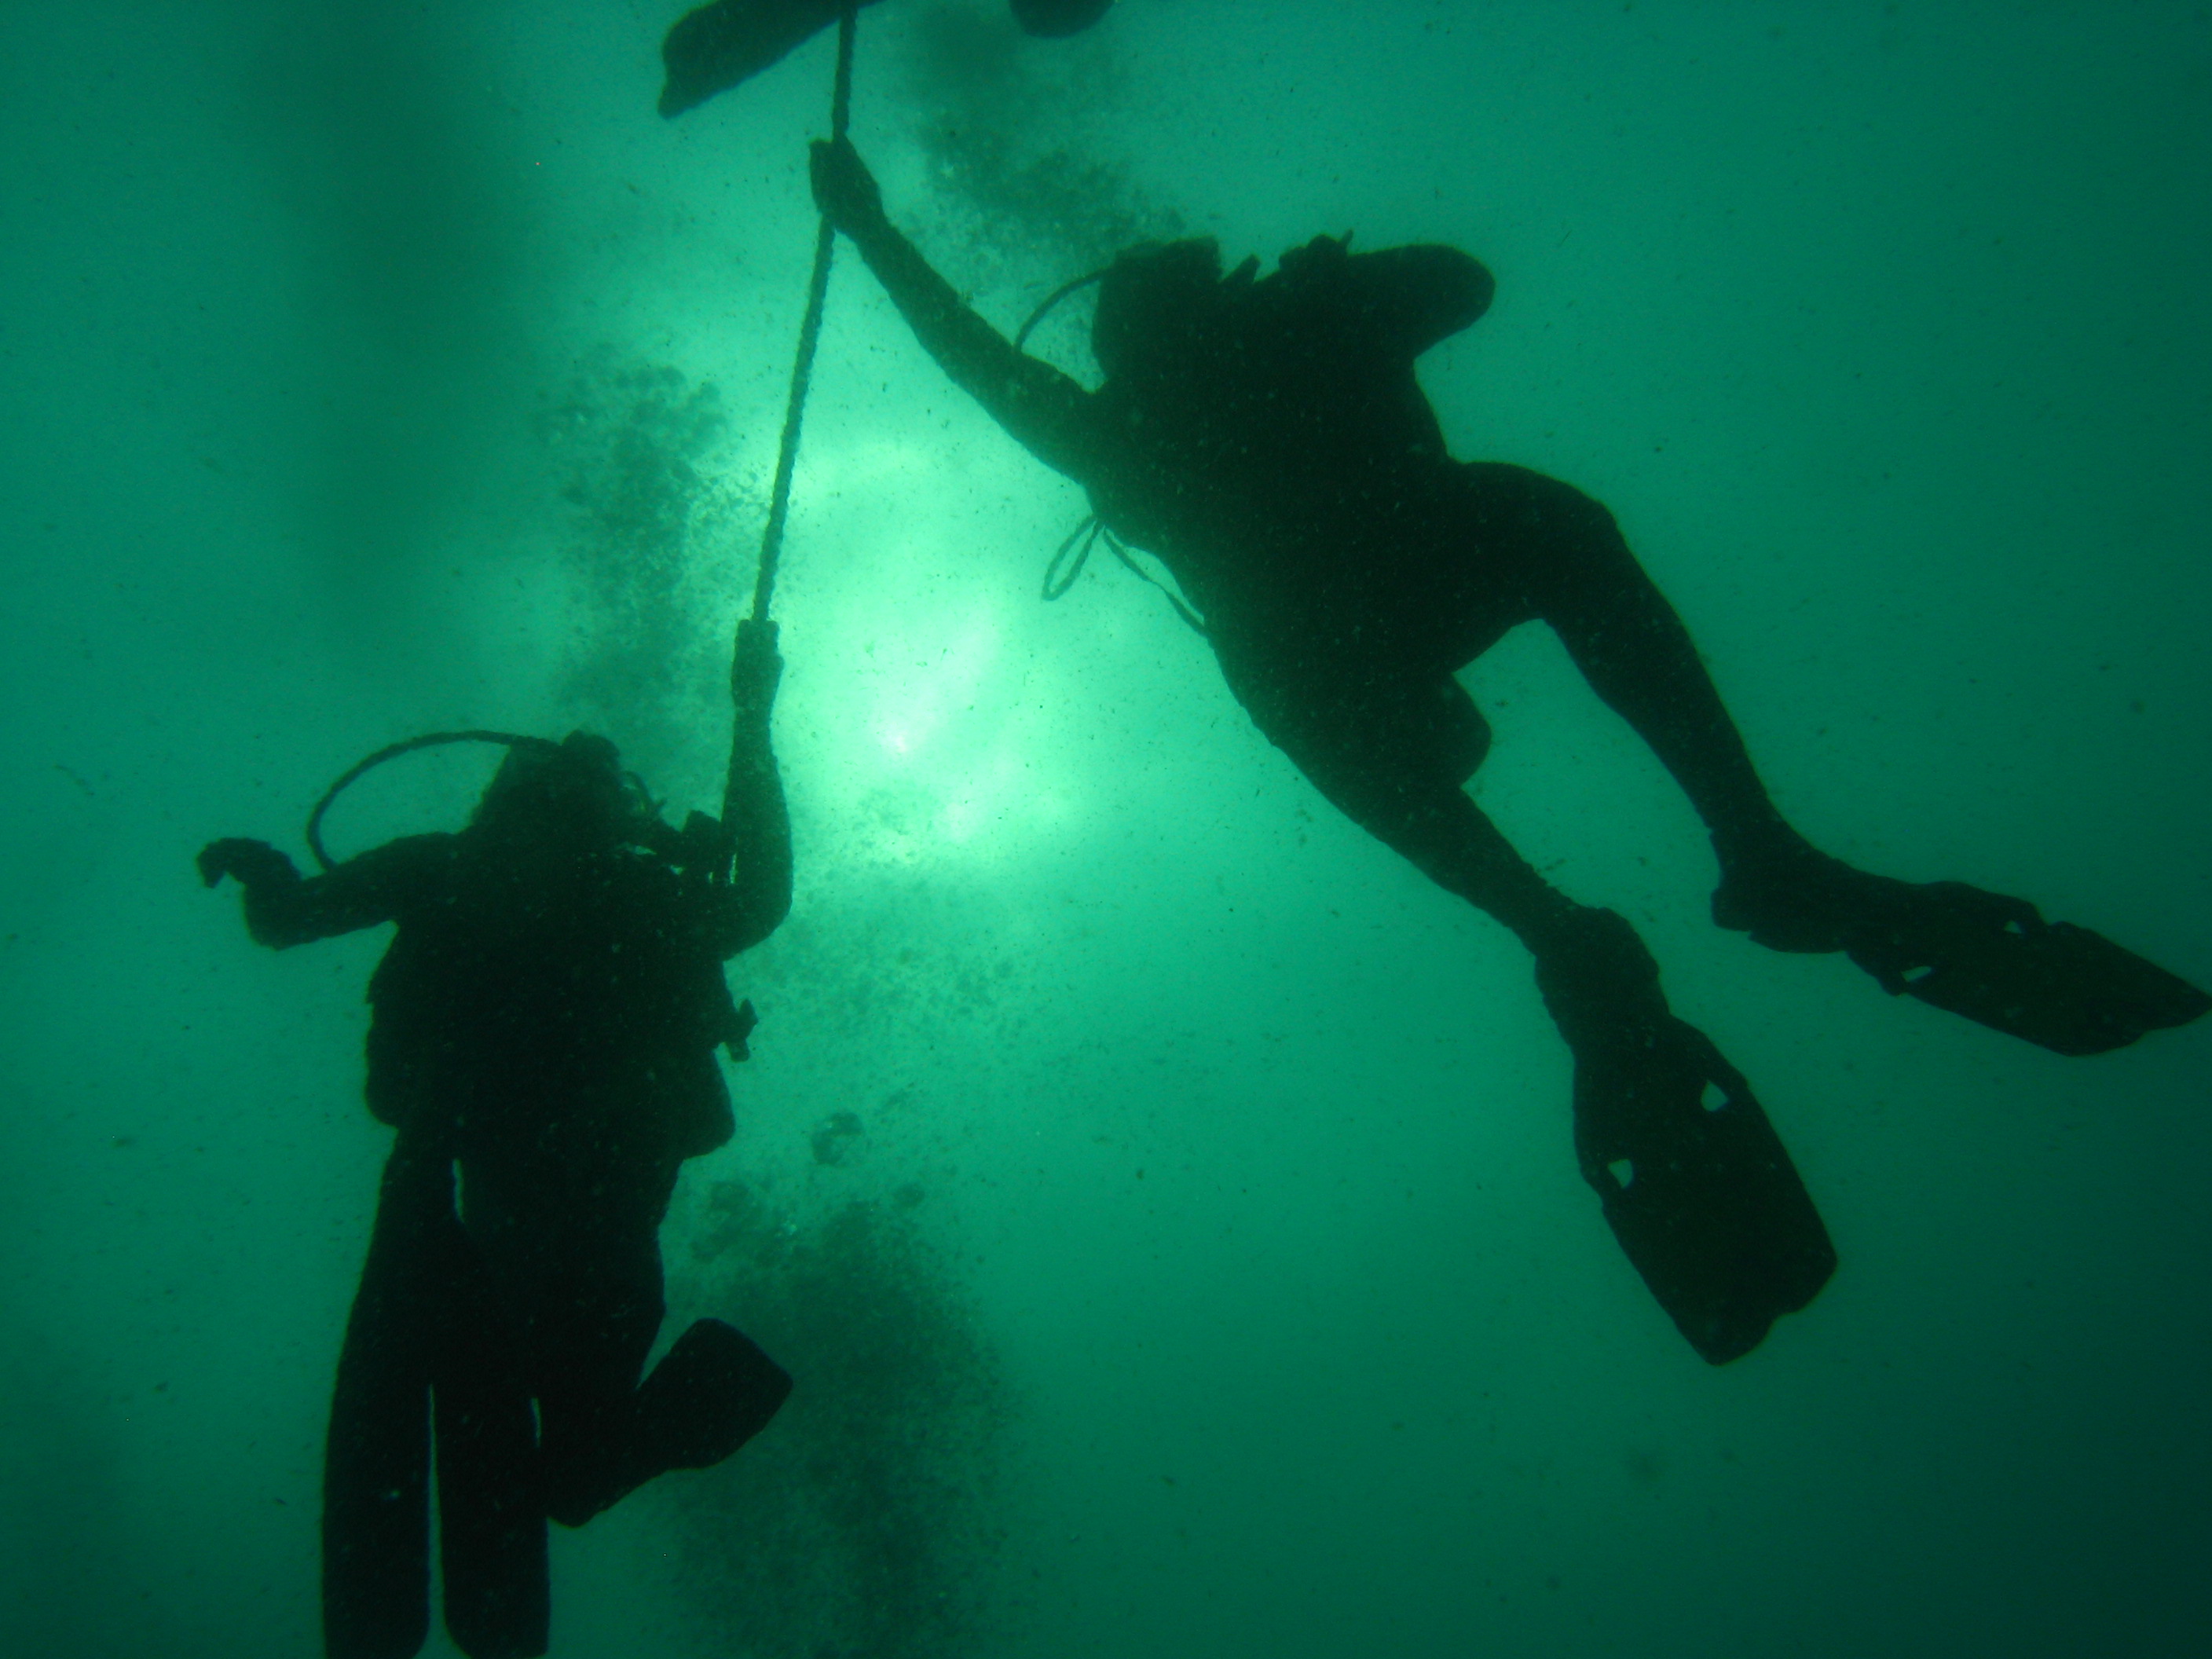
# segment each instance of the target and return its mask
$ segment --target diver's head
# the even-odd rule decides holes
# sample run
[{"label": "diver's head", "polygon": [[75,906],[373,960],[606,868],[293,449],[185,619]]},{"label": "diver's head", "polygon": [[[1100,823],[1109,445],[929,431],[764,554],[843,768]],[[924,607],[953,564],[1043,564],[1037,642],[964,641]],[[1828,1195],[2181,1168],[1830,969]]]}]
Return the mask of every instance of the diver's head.
[{"label": "diver's head", "polygon": [[1097,21],[1110,7],[1113,0],[1012,0],[1012,10],[1024,29],[1032,36],[1062,37],[1077,33]]},{"label": "diver's head", "polygon": [[1218,245],[1212,237],[1141,244],[1121,252],[1102,276],[1092,330],[1093,355],[1109,379],[1144,378],[1172,366],[1192,350],[1223,298],[1221,256]]},{"label": "diver's head", "polygon": [[513,744],[471,816],[471,831],[497,840],[567,851],[601,851],[638,840],[655,814],[637,778],[621,770],[617,746],[603,737],[577,730],[558,745],[542,740]]}]

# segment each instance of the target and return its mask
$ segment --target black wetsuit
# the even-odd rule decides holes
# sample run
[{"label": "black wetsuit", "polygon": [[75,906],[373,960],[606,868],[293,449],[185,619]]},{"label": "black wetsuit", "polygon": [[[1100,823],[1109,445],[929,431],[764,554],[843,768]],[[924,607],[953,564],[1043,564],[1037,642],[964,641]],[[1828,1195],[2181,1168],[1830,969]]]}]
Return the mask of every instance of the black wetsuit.
[{"label": "black wetsuit", "polygon": [[1354,256],[1319,243],[1280,273],[1245,288],[1179,356],[1137,386],[1110,379],[1096,398],[1096,420],[1115,435],[1109,457],[1082,475],[1095,511],[1123,539],[1159,555],[1202,615],[1228,684],[1264,732],[1309,770],[1410,764],[1462,783],[1482,757],[1487,733],[1450,675],[1529,614],[1527,538],[1494,532],[1498,495],[1518,506],[1534,475],[1453,461],[1413,370],[1417,356],[1481,314],[1492,285],[1480,264],[1453,248],[1418,246]]},{"label": "black wetsuit", "polygon": [[[1093,339],[1108,379],[1096,392],[1017,348],[973,312],[889,220],[858,154],[842,143],[814,149],[817,202],[857,246],[932,356],[1026,449],[1085,487],[1103,525],[1164,561],[1200,612],[1228,684],[1258,726],[1339,808],[1439,883],[1510,926],[1535,954],[1540,988],[1577,1058],[1577,1158],[1648,1281],[1708,1358],[1730,1359],[1756,1344],[1777,1314],[1804,1304],[1834,1265],[1826,1234],[1747,1087],[1702,1036],[1670,1015],[1650,956],[1622,918],[1569,900],[1512,848],[1463,787],[1487,750],[1488,729],[1454,674],[1518,623],[1540,618],[1553,628],[1594,688],[1652,745],[1711,828],[1726,870],[1802,846],[1774,808],[1680,619],[1638,564],[1605,507],[1568,485],[1518,466],[1453,460],[1413,373],[1417,357],[1483,313],[1492,283],[1480,263],[1449,246],[1407,246],[1358,254],[1326,238],[1286,254],[1277,274],[1256,281],[1251,264],[1222,278],[1217,252],[1191,242],[1133,252],[1104,276]],[[1632,1150],[1638,1169],[1679,1168],[1679,1181],[1645,1176],[1632,1193],[1611,1172]],[[1742,1109],[1708,1114],[1698,1100],[1709,1082]],[[1724,1129],[1733,1140],[1710,1156],[1686,1149]]]},{"label": "black wetsuit", "polygon": [[1210,242],[1132,248],[1102,275],[1092,345],[1108,378],[1096,392],[1019,349],[973,312],[886,216],[877,185],[848,141],[813,147],[817,204],[854,243],[929,353],[1018,443],[1084,487],[1105,527],[1161,557],[1199,611],[1228,684],[1255,723],[1338,807],[1446,889],[1496,915],[1529,946],[1546,1004],[1574,1054],[1577,1160],[1629,1255],[1690,1341],[1717,1364],[1748,1352],[1778,1315],[1806,1305],[1836,1262],[1824,1225],[1747,1084],[1706,1037],[1671,1014],[1651,956],[1623,917],[1570,900],[1521,856],[1463,788],[1487,750],[1488,729],[1455,675],[1519,623],[1540,619],[1553,629],[1592,688],[1651,747],[1706,823],[1721,871],[1714,920],[1777,950],[1846,951],[1886,987],[2067,1054],[2100,1053],[2212,1010],[2203,993],[2082,929],[2045,924],[2032,904],[1951,882],[1917,886],[1853,869],[1807,843],[1775,808],[1686,629],[1601,504],[1567,484],[1516,465],[1453,460],[1414,374],[1418,356],[1483,313],[1492,284],[1478,262],[1448,246],[1407,246],[1358,254],[1325,237],[1291,252],[1262,280],[1253,260],[1224,277]]},{"label": "black wetsuit", "polygon": [[338,1369],[327,1449],[324,1513],[325,1634],[336,1659],[392,1659],[415,1652],[427,1635],[429,1460],[434,1414],[446,1623],[472,1659],[515,1659],[544,1651],[549,1622],[545,1520],[580,1524],[653,1474],[714,1461],[767,1421],[789,1381],[741,1334],[714,1320],[695,1325],[640,1392],[640,1374],[665,1314],[658,1233],[682,1161],[720,1146],[732,1133],[731,1103],[714,1050],[745,1033],[722,975],[722,961],[765,938],[789,908],[789,833],[769,761],[743,881],[719,884],[629,846],[471,830],[398,840],[307,880],[261,843],[220,842],[202,859],[204,873],[240,877],[252,937],[280,949],[388,922],[398,930],[368,988],[368,1104],[397,1134]]}]

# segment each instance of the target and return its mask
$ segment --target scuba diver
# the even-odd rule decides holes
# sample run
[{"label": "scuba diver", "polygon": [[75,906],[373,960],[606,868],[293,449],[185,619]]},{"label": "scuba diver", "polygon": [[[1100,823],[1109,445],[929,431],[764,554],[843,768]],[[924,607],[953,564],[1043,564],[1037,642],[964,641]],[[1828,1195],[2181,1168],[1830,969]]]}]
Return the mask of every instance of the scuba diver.
[{"label": "scuba diver", "polygon": [[768,1424],[792,1381],[751,1340],[715,1318],[693,1323],[640,1384],[665,1309],[658,1233],[681,1164],[728,1140],[733,1117],[714,1048],[743,1058],[751,1008],[732,1006],[721,963],[768,937],[789,911],[793,866],[787,813],[769,739],[769,714],[781,668],[772,623],[741,627],[732,680],[739,715],[725,823],[695,813],[680,833],[665,824],[604,737],[515,740],[463,832],[405,836],[303,879],[284,854],[258,840],[217,840],[198,860],[207,885],[237,878],[252,938],[278,950],[392,921],[398,931],[371,980],[366,1095],[372,1113],[398,1131],[337,1370],[324,1471],[323,1595],[326,1650],[336,1659],[405,1659],[426,1640],[428,1620],[428,1495],[434,1419],[445,1623],[471,1659],[524,1659],[546,1651],[550,1619],[546,1519],[576,1528],[663,1471],[715,1464]]},{"label": "scuba diver", "polygon": [[1417,357],[1485,313],[1494,286],[1486,268],[1455,248],[1417,245],[1358,254],[1328,237],[1287,253],[1265,279],[1250,259],[1225,276],[1211,239],[1133,247],[1099,274],[1091,340],[1105,382],[1094,392],[1009,342],[969,307],[886,216],[877,185],[848,140],[813,145],[813,191],[824,218],[852,240],[927,351],[1019,444],[1087,490],[1095,516],[1053,561],[1045,592],[1056,598],[1098,537],[1133,568],[1122,539],[1158,556],[1190,601],[1230,688],[1259,727],[1334,805],[1443,887],[1495,916],[1528,947],[1546,1005],[1573,1054],[1577,1159],[1631,1261],[1695,1350],[1717,1364],[1751,1351],[1778,1317],[1808,1304],[1836,1264],[1826,1228],[1747,1084],[1703,1034],[1670,1013],[1653,957],[1622,916],[1574,902],[1541,878],[1465,792],[1489,744],[1488,727],[1454,674],[1524,622],[1548,623],[1593,688],[1654,750],[1705,822],[1720,868],[1714,921],[1779,951],[1845,952],[1883,986],[2068,1054],[2101,1053],[2212,1008],[2203,993],[2087,930],[2044,921],[2033,905],[1953,882],[1917,885],[1861,872],[1814,849],[1773,805],[1681,621],[1635,560],[1607,510],[1572,487],[1516,465],[1454,460],[1414,373]]},{"label": "scuba diver", "polygon": [[[657,108],[664,117],[672,118],[766,70],[837,20],[848,9],[875,4],[879,0],[715,0],[685,15],[670,29],[662,44],[665,80]],[[1060,38],[1083,32],[1105,14],[1113,0],[1011,0],[1012,9],[1024,30],[1033,36]]]}]

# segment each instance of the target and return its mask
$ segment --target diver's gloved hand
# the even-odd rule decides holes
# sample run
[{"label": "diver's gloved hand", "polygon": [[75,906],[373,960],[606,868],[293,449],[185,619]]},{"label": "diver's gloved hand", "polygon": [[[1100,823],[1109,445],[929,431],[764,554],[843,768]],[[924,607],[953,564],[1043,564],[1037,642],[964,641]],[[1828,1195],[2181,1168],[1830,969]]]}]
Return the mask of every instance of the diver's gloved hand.
[{"label": "diver's gloved hand", "polygon": [[655,849],[685,874],[716,878],[727,871],[732,851],[732,839],[726,826],[711,815],[695,811],[689,813],[681,830],[669,832]]},{"label": "diver's gloved hand", "polygon": [[831,141],[815,141],[811,147],[810,171],[812,190],[817,210],[838,230],[854,238],[886,220],[878,185],[848,137]]},{"label": "diver's gloved hand", "polygon": [[732,661],[731,687],[735,717],[740,727],[757,726],[764,730],[771,713],[784,662],[777,651],[777,625],[771,620],[744,620],[739,623]]},{"label": "diver's gloved hand", "polygon": [[297,872],[289,857],[264,841],[234,836],[209,843],[197,856],[197,866],[204,885],[212,889],[228,875],[247,886],[273,879],[296,878]]}]

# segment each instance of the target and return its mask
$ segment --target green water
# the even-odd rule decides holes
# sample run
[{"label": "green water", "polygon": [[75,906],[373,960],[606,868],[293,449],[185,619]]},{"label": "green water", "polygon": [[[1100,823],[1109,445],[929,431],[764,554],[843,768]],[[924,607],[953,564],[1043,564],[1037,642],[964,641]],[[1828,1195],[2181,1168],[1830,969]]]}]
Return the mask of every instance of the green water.
[{"label": "green water", "polygon": [[[690,1166],[666,1231],[673,1328],[712,1310],[755,1332],[800,1380],[783,1419],[726,1468],[665,1480],[555,1549],[555,1653],[820,1659],[2196,1655],[2208,1650],[2208,1027],[2069,1061],[1879,990],[1841,959],[1774,957],[1706,923],[1711,862],[1688,807],[1540,629],[1516,634],[1465,677],[1498,733],[1477,795],[1554,881],[1638,922],[1676,1003],[1752,1076],[1838,1241],[1837,1279],[1741,1364],[1707,1368],[1642,1290],[1573,1166],[1563,1051],[1511,939],[1345,823],[1256,733],[1161,596],[1101,559],[1060,604],[1037,602],[1042,564],[1084,507],[947,386],[849,254],[835,276],[778,600],[789,665],[776,729],[795,817],[800,885],[790,922],[732,972],[763,1014],[731,1146]],[[825,125],[827,41],[672,125],[651,113],[668,0],[13,4],[0,10],[0,746],[10,786],[0,813],[0,1651],[234,1659],[313,1652],[321,1419],[386,1142],[357,1092],[372,934],[273,957],[192,878],[191,853],[218,834],[278,839],[357,755],[418,730],[605,730],[680,811],[718,798],[726,634],[748,589],[812,237],[802,143]],[[1422,365],[1455,453],[1534,465],[1605,500],[1693,629],[1781,804],[1815,841],[1872,869],[2019,892],[2194,977],[2212,977],[2208,538],[2212,532],[2212,20],[2201,4],[1127,0],[1079,40],[1027,42],[994,1],[893,0],[864,15],[854,131],[900,222],[1001,327],[1126,240],[1183,228],[1267,258],[1321,231],[1463,246],[1498,275],[1495,309]],[[380,771],[331,817],[334,850],[459,822],[489,763],[446,750]],[[1037,344],[1088,377],[1079,304]]]}]

